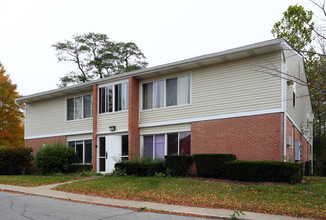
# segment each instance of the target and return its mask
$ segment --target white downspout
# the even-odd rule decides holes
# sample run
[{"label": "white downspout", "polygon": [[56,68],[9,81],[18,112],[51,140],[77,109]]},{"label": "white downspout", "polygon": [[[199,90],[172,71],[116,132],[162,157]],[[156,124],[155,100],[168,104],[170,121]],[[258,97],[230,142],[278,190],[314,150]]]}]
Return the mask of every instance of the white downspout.
[{"label": "white downspout", "polygon": [[286,103],[287,105],[286,99],[287,95],[286,78],[285,80],[286,75],[283,73],[286,73],[286,61],[284,53],[284,50],[282,50],[281,57],[281,67],[282,75],[281,79],[282,97],[282,101],[283,119],[283,142],[284,162],[286,162]]}]

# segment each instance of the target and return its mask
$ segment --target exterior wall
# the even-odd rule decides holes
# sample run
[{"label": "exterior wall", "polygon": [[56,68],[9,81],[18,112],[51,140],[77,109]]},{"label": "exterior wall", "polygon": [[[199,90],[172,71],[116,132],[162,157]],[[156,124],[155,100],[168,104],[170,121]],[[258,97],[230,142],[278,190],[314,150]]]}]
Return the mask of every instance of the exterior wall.
[{"label": "exterior wall", "polygon": [[[66,97],[60,97],[38,102],[34,102],[26,104],[26,117],[25,138],[36,136],[54,136],[59,135],[63,133],[70,132],[83,132],[92,130],[92,118],[83,119],[77,120],[66,121]],[[68,97],[73,97],[81,95],[91,94],[91,91],[87,93],[81,93]]]},{"label": "exterior wall", "polygon": [[92,134],[93,133],[90,133],[88,134],[72,135],[66,136],[66,140],[67,142],[71,141],[86,140],[91,140],[93,139]]},{"label": "exterior wall", "polygon": [[[108,113],[98,114],[98,128],[97,132],[100,133],[110,133],[123,132],[127,132],[128,130],[128,111],[124,111],[120,112]],[[115,132],[111,132],[109,129],[109,126],[116,126],[116,130]]]},{"label": "exterior wall", "polygon": [[191,123],[191,150],[192,154],[213,153],[226,153],[235,154],[239,160],[268,160],[283,161],[283,140],[282,129],[283,113],[276,113],[272,114],[225,119],[206,121]]},{"label": "exterior wall", "polygon": [[128,150],[130,158],[136,157],[140,157],[140,145],[139,124],[139,84],[138,80],[133,77],[129,77],[129,113],[128,117],[129,123],[128,131],[129,129],[129,145]]},{"label": "exterior wall", "polygon": [[286,135],[287,137],[291,137],[291,144],[286,146],[286,161],[290,161],[294,162],[294,154],[295,150],[294,149],[295,147],[294,142],[295,144],[294,133],[294,127],[292,123],[291,122],[287,116],[286,123]]},{"label": "exterior wall", "polygon": [[67,139],[66,136],[57,136],[55,137],[41,138],[31,139],[25,140],[25,145],[26,147],[30,147],[33,149],[34,155],[38,149],[44,144],[50,144],[56,142],[60,142],[62,144],[66,144]]},{"label": "exterior wall", "polygon": [[[259,66],[261,65],[281,68],[281,52],[277,52],[267,55],[234,61],[221,64],[206,68],[200,68],[196,69],[191,72],[192,80],[191,103],[187,105],[169,107],[154,109],[140,111],[140,123],[142,124],[185,119],[242,112],[281,108],[281,79],[278,77],[272,77],[261,72]],[[153,79],[140,81],[142,84],[150,81],[169,78],[174,76],[186,74],[190,72],[179,72],[181,73],[168,76],[160,77]],[[140,109],[142,109],[142,100],[140,100]]]},{"label": "exterior wall", "polygon": [[[292,79],[292,80],[296,81],[296,104],[294,108],[293,103],[293,85],[286,85],[286,92],[287,96],[286,100],[286,109],[288,114],[292,119],[296,125],[300,130],[301,133],[304,134],[308,141],[312,142],[312,130],[313,130],[311,114],[312,114],[312,110],[311,106],[309,93],[308,88],[303,82],[307,82],[306,76],[305,72],[303,59],[296,53],[292,50],[284,50],[285,57],[286,61],[287,76],[286,76],[288,80]],[[311,122],[307,123],[307,116],[309,116],[310,121]],[[292,78],[292,76],[296,78]]]},{"label": "exterior wall", "polygon": [[302,152],[302,156],[300,162],[306,162],[312,160],[311,144],[307,141],[307,140],[302,134],[291,121],[287,118],[287,136],[291,136],[292,137],[292,141],[291,146],[286,147],[288,148],[292,148],[292,150],[290,149],[291,155],[290,153],[286,154],[289,155],[288,161],[295,161],[295,141],[299,140],[301,142],[302,146],[301,145]]},{"label": "exterior wall", "polygon": [[169,133],[185,131],[189,131],[191,130],[191,126],[190,123],[185,123],[187,124],[182,124],[170,125],[162,126],[150,127],[142,128],[140,129],[140,133],[141,135],[152,134],[158,134]]}]

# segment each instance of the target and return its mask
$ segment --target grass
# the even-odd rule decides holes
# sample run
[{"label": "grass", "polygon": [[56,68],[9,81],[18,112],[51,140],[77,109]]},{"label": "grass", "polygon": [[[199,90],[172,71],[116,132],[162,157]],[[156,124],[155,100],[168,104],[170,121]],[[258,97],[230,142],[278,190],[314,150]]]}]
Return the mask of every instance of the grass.
[{"label": "grass", "polygon": [[71,175],[58,174],[54,175],[45,175],[47,176],[39,175],[0,175],[0,184],[12,185],[25,186],[31,187],[36,186],[52,184],[62,182],[70,181],[74,180],[83,178],[82,177],[77,175]]},{"label": "grass", "polygon": [[313,177],[305,178],[306,183],[294,185],[285,184],[244,184],[233,182],[209,181],[199,180],[187,178],[175,178],[169,177],[165,178],[143,177],[122,177],[104,176],[97,179],[58,186],[56,190],[92,195],[115,198],[149,201],[173,204],[202,207],[219,208],[274,214],[313,218],[326,218],[326,177]]}]

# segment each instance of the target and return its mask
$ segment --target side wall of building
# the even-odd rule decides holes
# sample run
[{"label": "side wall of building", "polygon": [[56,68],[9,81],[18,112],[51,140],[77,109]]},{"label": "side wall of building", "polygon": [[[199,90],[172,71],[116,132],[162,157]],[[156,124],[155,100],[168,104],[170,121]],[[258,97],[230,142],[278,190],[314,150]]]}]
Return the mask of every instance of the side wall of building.
[{"label": "side wall of building", "polygon": [[[313,128],[312,121],[313,121],[312,114],[312,109],[310,101],[310,97],[307,82],[303,59],[298,53],[292,50],[284,49],[284,54],[286,61],[286,74],[287,82],[290,82],[291,79],[293,83],[286,83],[286,105],[287,115],[296,127],[307,140],[312,143]],[[295,104],[293,101],[293,92],[295,92]]]}]

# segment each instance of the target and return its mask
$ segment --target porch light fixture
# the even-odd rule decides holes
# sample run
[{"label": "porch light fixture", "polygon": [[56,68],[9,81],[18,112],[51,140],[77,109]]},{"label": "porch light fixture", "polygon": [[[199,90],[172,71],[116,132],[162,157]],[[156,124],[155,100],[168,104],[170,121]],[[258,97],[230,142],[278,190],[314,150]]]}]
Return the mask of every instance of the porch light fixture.
[{"label": "porch light fixture", "polygon": [[116,130],[116,126],[109,126],[110,131],[112,131],[112,132]]}]

